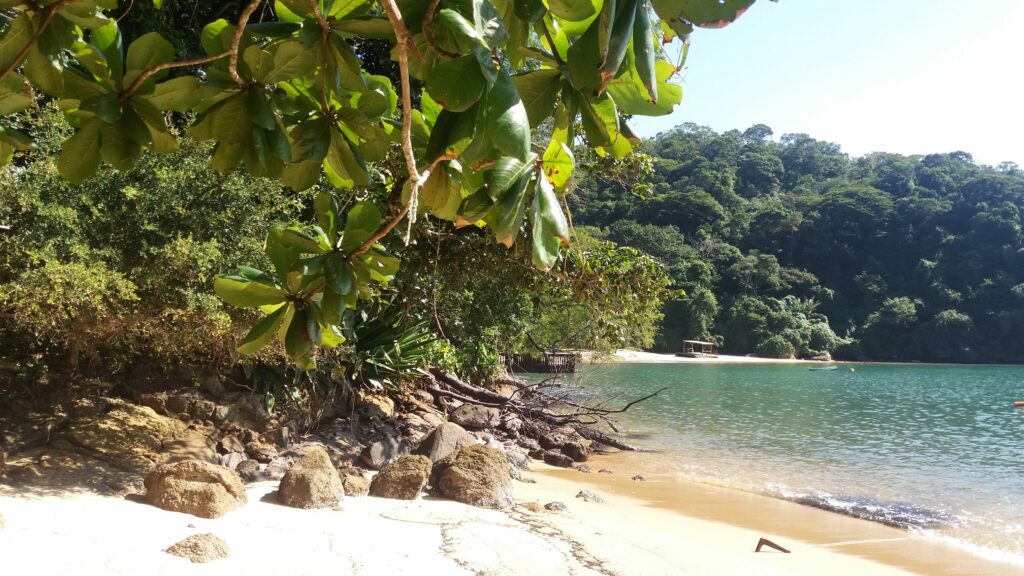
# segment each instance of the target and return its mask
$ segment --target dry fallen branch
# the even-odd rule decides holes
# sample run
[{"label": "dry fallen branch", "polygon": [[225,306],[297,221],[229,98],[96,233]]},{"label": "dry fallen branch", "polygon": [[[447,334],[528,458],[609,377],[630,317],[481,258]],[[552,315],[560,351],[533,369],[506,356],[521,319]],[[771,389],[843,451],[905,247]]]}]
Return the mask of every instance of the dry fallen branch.
[{"label": "dry fallen branch", "polygon": [[[591,424],[603,423],[618,431],[609,416],[625,412],[634,405],[660,394],[665,388],[632,401],[617,409],[604,407],[605,403],[590,405],[570,400],[571,392],[567,391],[555,395],[542,391],[543,388],[559,388],[553,377],[531,385],[516,383],[519,388],[507,396],[463,381],[453,374],[440,369],[435,368],[430,370],[434,379],[426,388],[437,397],[452,399],[471,404],[499,409],[506,413],[514,413],[527,423],[526,428],[538,434],[552,427],[568,426],[574,429],[584,438],[623,450],[634,452],[637,448],[591,427]],[[568,407],[572,410],[556,411]]]}]

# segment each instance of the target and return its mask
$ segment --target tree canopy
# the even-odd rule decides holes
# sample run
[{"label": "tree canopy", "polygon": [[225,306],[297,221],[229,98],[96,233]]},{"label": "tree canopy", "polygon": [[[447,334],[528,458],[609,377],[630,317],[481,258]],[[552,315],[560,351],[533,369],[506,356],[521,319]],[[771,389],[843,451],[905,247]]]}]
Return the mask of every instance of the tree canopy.
[{"label": "tree canopy", "polygon": [[[572,197],[573,216],[592,234],[648,252],[667,267],[676,287],[685,289],[687,297],[666,304],[660,348],[674,350],[682,338],[714,338],[733,353],[784,352],[788,348],[768,339],[782,335],[796,354],[809,355],[829,350],[847,358],[972,362],[981,361],[1016,362],[1021,356],[1024,235],[1020,216],[1024,205],[1024,175],[1015,165],[981,166],[964,152],[913,156],[877,152],[853,160],[835,145],[800,134],[773,139],[771,129],[763,125],[719,134],[697,125],[685,125],[649,140],[641,151],[651,156],[652,170],[645,180],[651,191],[639,197],[588,177]],[[793,308],[797,301],[817,303],[810,309]]]},{"label": "tree canopy", "polygon": [[[72,130],[60,146],[55,169],[71,184],[89,183],[103,164],[125,172],[145,161],[147,153],[172,154],[183,140],[209,142],[210,165],[223,175],[243,170],[254,178],[270,178],[295,191],[315,189],[313,225],[276,225],[268,231],[264,249],[267,271],[246,266],[216,279],[216,293],[230,304],[266,313],[243,340],[238,351],[252,354],[277,335],[297,367],[314,367],[318,347],[341,344],[355,306],[397,275],[401,260],[382,243],[404,219],[406,243],[418,233],[413,226],[419,215],[490,230],[497,243],[528,245],[534,267],[547,271],[563,260],[571,231],[563,205],[582,146],[601,157],[626,158],[640,143],[625,121],[632,115],[667,115],[682,99],[678,78],[693,27],[721,28],[742,14],[754,0],[255,0],[212,5],[155,0],[152,4],[101,0],[0,0],[4,26],[0,40],[0,163],[29,166],[41,103],[55,104]],[[676,62],[663,47],[673,42],[679,47]]]}]

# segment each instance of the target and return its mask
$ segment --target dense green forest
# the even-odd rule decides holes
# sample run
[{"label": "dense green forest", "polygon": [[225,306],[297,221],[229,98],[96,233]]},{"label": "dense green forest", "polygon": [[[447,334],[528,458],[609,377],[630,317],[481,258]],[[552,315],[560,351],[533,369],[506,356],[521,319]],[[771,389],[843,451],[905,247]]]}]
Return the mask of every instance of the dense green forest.
[{"label": "dense green forest", "polygon": [[572,210],[576,224],[590,234],[649,253],[667,267],[675,287],[685,290],[686,296],[666,302],[658,349],[674,350],[682,338],[714,338],[727,353],[813,356],[830,350],[839,358],[968,362],[1019,362],[1024,355],[1024,248],[1021,231],[1021,210],[1024,205],[1024,174],[1015,163],[981,166],[964,152],[918,156],[878,153],[851,159],[838,145],[791,133],[776,140],[764,124],[722,134],[688,123],[648,141],[644,151],[652,157],[650,172],[630,183],[591,177],[583,181],[573,197]]}]

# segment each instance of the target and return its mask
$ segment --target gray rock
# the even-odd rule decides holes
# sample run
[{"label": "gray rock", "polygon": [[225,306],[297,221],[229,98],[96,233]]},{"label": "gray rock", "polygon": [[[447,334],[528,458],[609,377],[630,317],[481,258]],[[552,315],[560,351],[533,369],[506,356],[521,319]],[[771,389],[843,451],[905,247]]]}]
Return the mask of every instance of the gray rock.
[{"label": "gray rock", "polygon": [[164,550],[166,553],[188,559],[194,563],[204,563],[229,557],[231,552],[226,542],[212,533],[203,533],[205,534],[192,535]]},{"label": "gray rock", "polygon": [[632,481],[646,481],[645,477],[639,474],[632,476]]},{"label": "gray rock", "polygon": [[576,496],[576,498],[584,500],[585,502],[596,503],[606,503],[605,499],[601,496],[589,490],[581,490]]},{"label": "gray rock", "polygon": [[529,458],[527,453],[518,447],[514,447],[505,450],[506,459],[513,468],[520,470],[529,470]]},{"label": "gray rock", "polygon": [[452,411],[450,415],[451,421],[467,429],[479,430],[491,428],[497,426],[500,420],[500,412],[498,409],[471,404],[465,404]]},{"label": "gray rock", "polygon": [[581,472],[586,473],[590,473],[591,469],[585,464],[581,464],[574,466],[575,469]]},{"label": "gray rock", "polygon": [[186,513],[205,518],[217,518],[245,503],[247,499],[243,485],[236,472],[213,464],[196,460],[186,460],[179,463],[159,465],[147,474],[144,481],[147,502],[165,510]]},{"label": "gray rock", "polygon": [[463,448],[476,443],[475,438],[458,424],[447,422],[437,427],[428,434],[411,453],[420,455],[427,456],[432,464]]},{"label": "gray rock", "polygon": [[529,453],[537,450],[541,450],[540,444],[534,439],[526,436],[521,436],[516,439],[516,443],[525,450]]},{"label": "gray rock", "polygon": [[233,435],[225,435],[217,444],[217,449],[219,453],[224,454],[235,452],[242,453],[246,452],[246,446],[239,438]]},{"label": "gray rock", "polygon": [[400,439],[393,437],[387,437],[383,440],[375,442],[366,447],[360,454],[360,461],[368,468],[374,470],[380,470],[407,452],[408,448]]},{"label": "gray rock", "polygon": [[522,420],[517,416],[513,414],[504,416],[501,421],[501,428],[513,435],[518,434],[522,428],[523,424]]},{"label": "gray rock", "polygon": [[509,508],[512,503],[512,488],[508,464],[502,451],[486,446],[475,445],[463,449],[450,458],[450,463],[440,472],[436,487],[442,495],[451,499],[476,506],[501,509]]},{"label": "gray rock", "polygon": [[270,446],[263,445],[256,442],[249,442],[245,447],[245,452],[254,460],[261,463],[270,463],[273,459],[277,457],[278,453],[276,449]]},{"label": "gray rock", "polygon": [[589,451],[583,443],[577,442],[567,442],[561,446],[561,452],[576,462],[583,462],[588,460],[589,455]]},{"label": "gray rock", "polygon": [[217,406],[215,403],[205,400],[200,400],[194,404],[194,412],[192,413],[195,419],[204,420],[209,420]]},{"label": "gray rock", "polygon": [[550,511],[562,512],[567,510],[567,506],[564,503],[556,501],[545,504],[544,508]]},{"label": "gray rock", "polygon": [[230,406],[218,405],[214,410],[210,418],[215,422],[223,422],[228,419],[231,415],[231,411]]},{"label": "gray rock", "polygon": [[585,439],[571,427],[565,426],[550,431],[542,436],[539,440],[541,447],[548,449],[561,449],[565,444],[572,443],[585,444]]},{"label": "gray rock", "polygon": [[292,465],[291,461],[286,459],[276,459],[268,464],[264,470],[264,474],[268,480],[280,480]]},{"label": "gray rock", "polygon": [[165,402],[167,412],[171,414],[192,414],[194,401],[187,396],[181,395],[174,395],[168,397]]},{"label": "gray rock", "polygon": [[281,480],[278,492],[278,499],[281,503],[291,507],[308,509],[334,507],[344,495],[344,489],[339,475],[325,450],[317,445],[306,448],[303,456],[295,462]]},{"label": "gray rock", "polygon": [[220,456],[220,464],[225,467],[231,469],[236,469],[239,464],[247,460],[245,453],[234,452],[234,453],[225,454]]},{"label": "gray rock", "polygon": [[418,494],[426,486],[431,470],[431,463],[428,457],[421,455],[405,455],[384,467],[372,480],[369,487],[369,495],[378,497],[409,500],[415,499]]},{"label": "gray rock", "polygon": [[211,374],[200,377],[199,382],[200,389],[206,392],[215,398],[223,398],[226,394],[226,390],[219,377],[215,374]]},{"label": "gray rock", "polygon": [[568,468],[572,466],[574,462],[572,458],[556,450],[549,450],[543,453],[543,458],[544,462],[552,466]]},{"label": "gray rock", "polygon": [[599,470],[598,473],[605,474],[613,474],[613,471],[609,469],[605,468],[603,468]]},{"label": "gray rock", "polygon": [[254,460],[246,460],[236,465],[235,470],[244,482],[248,483],[262,481],[267,479],[267,475],[262,471],[260,469],[260,464]]}]

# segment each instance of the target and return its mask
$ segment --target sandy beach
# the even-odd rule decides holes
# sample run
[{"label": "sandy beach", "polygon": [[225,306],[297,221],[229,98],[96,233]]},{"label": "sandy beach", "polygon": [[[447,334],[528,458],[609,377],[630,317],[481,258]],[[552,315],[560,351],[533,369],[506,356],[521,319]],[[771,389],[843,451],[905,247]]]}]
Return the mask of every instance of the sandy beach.
[{"label": "sandy beach", "polygon": [[817,364],[826,364],[822,362],[797,359],[777,359],[748,356],[733,356],[719,354],[713,357],[708,356],[695,358],[677,356],[673,354],[665,354],[621,349],[612,354],[589,359],[598,363],[632,363],[655,364],[664,363],[697,364]]},{"label": "sandy beach", "polygon": [[[361,575],[420,573],[424,574],[555,575],[637,574],[892,575],[1014,574],[1012,566],[982,561],[958,550],[895,529],[770,498],[647,473],[636,455],[623,454],[596,458],[589,474],[532,462],[534,484],[515,482],[516,507],[507,514],[425,496],[413,501],[348,496],[337,510],[298,510],[278,505],[274,499],[275,481],[248,485],[249,504],[219,519],[208,520],[157,509],[133,498],[114,498],[95,495],[29,491],[7,486],[0,487],[0,510],[6,526],[0,534],[0,556],[11,573],[62,574],[321,574],[334,570]],[[188,536],[208,532],[225,539],[232,551],[230,558],[196,565],[161,551]],[[754,545],[763,536],[791,550],[790,555],[768,550],[754,554]],[[603,503],[584,502],[574,496],[582,489],[590,489],[606,499]],[[555,513],[541,507],[550,502],[563,502],[567,510]],[[645,481],[631,480],[635,472],[648,474]],[[595,472],[606,465],[613,474]]]}]

